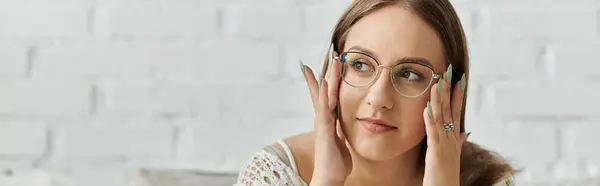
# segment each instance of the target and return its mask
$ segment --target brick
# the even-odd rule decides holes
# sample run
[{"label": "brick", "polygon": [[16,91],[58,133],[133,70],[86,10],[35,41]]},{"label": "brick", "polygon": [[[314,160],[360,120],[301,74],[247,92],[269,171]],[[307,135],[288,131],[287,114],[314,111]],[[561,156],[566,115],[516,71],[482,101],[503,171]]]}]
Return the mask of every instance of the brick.
[{"label": "brick", "polygon": [[51,181],[55,181],[53,176],[50,175],[50,172],[39,167],[39,158],[29,157],[25,158],[22,156],[18,158],[13,157],[9,156],[5,156],[1,162],[0,160],[0,170],[3,172],[0,175],[0,186],[18,186],[22,185],[35,186],[50,186]]},{"label": "brick", "polygon": [[299,62],[301,61],[312,69],[317,79],[322,70],[322,66],[327,55],[328,50],[329,46],[328,41],[330,40],[323,40],[309,39],[296,42],[283,45],[282,56],[283,56],[284,76],[303,81],[305,80],[301,72],[300,64]]},{"label": "brick", "polygon": [[303,16],[302,9],[295,7],[281,7],[276,9],[268,8],[265,6],[257,6],[245,7],[231,7],[225,10],[223,20],[224,32],[229,36],[244,38],[258,38],[262,39],[266,38],[273,39],[294,39],[298,36],[304,33],[302,26],[302,18]]},{"label": "brick", "polygon": [[57,6],[55,5],[64,6],[79,6],[83,7],[85,6],[92,5],[92,3],[96,0],[54,0],[50,1],[40,0],[24,0],[18,1],[4,0],[0,0],[0,7],[5,7],[10,5],[15,6],[42,6],[40,7],[47,6]]},{"label": "brick", "polygon": [[575,125],[571,125],[572,129],[571,147],[573,153],[569,154],[571,155],[596,165],[596,166],[600,166],[600,149],[594,147],[593,143],[600,140],[600,136],[596,133],[600,127],[596,122],[591,121],[583,124]]},{"label": "brick", "polygon": [[87,26],[86,22],[87,10],[80,6],[31,6],[23,5],[21,6],[3,6],[0,9],[0,17],[5,18],[0,20],[0,25],[3,25],[0,31],[0,38],[62,38],[81,37],[86,35],[87,31]]},{"label": "brick", "polygon": [[525,79],[529,81],[538,77],[544,71],[539,68],[539,59],[542,54],[540,54],[540,47],[531,42],[514,42],[501,41],[487,44],[475,42],[470,45],[470,73],[472,78],[496,79],[511,80],[520,80]]},{"label": "brick", "polygon": [[348,4],[347,2],[342,2],[339,1],[335,2],[322,2],[317,5],[311,6],[306,7],[306,16],[305,21],[307,35],[320,38],[329,39],[332,34],[338,19],[340,19]]},{"label": "brick", "polygon": [[155,104],[153,107],[156,114],[164,115],[172,113],[190,113],[191,116],[202,116],[207,118],[218,117],[220,109],[220,96],[221,89],[206,87],[178,85],[173,86],[163,86],[162,88],[155,90]]},{"label": "brick", "polygon": [[226,112],[246,116],[258,115],[266,117],[280,117],[303,116],[308,117],[313,116],[314,113],[310,96],[310,92],[305,83],[301,82],[277,81],[269,81],[262,83],[258,83],[246,86],[239,86],[230,90],[229,99],[224,99]]},{"label": "brick", "polygon": [[17,170],[13,170],[13,176],[0,175],[0,186],[16,186],[20,185],[35,186],[52,186],[52,178],[48,173],[43,170],[39,169],[19,169]]},{"label": "brick", "polygon": [[546,86],[533,83],[521,83],[515,82],[499,84],[494,88],[494,95],[495,99],[493,104],[495,108],[494,112],[504,117],[531,118],[541,117],[542,118],[554,118],[585,117],[597,115],[598,111],[594,108],[593,104],[588,104],[591,98],[589,93],[600,91],[595,84],[575,84],[569,83],[548,85]]},{"label": "brick", "polygon": [[159,43],[142,44],[130,43],[93,43],[84,42],[82,43],[67,45],[61,45],[50,47],[42,47],[38,49],[31,75],[35,78],[73,78],[96,77],[108,77],[131,78],[148,77],[150,72],[150,65],[149,61],[153,58],[153,47],[159,45]]},{"label": "brick", "polygon": [[18,116],[29,117],[40,116],[44,117],[57,116],[81,116],[89,114],[90,110],[90,87],[88,84],[76,81],[63,81],[63,82],[48,80],[24,80],[22,81],[12,81],[2,82],[2,92],[0,92],[0,113],[9,116]]},{"label": "brick", "polygon": [[43,155],[46,151],[47,137],[46,132],[46,128],[43,124],[39,123],[31,123],[9,122],[0,122],[0,155],[23,156],[39,156]]},{"label": "brick", "polygon": [[128,126],[97,126],[65,126],[61,128],[58,133],[57,144],[57,157],[68,158],[122,158],[132,159],[155,158],[168,158],[172,156],[174,147],[173,146],[174,132],[172,128],[167,126],[138,126],[134,125]]},{"label": "brick", "polygon": [[[192,168],[196,165],[190,165],[189,162],[193,157],[194,137],[194,127],[198,124],[197,120],[192,119],[188,118],[174,122],[169,123],[178,123],[183,124],[176,127],[177,133],[178,135],[176,141],[177,144],[176,159],[178,166],[184,168],[189,167],[187,168]],[[206,122],[202,122],[199,124],[210,123],[217,124],[217,122],[211,122],[207,120]]]},{"label": "brick", "polygon": [[15,44],[4,44],[0,46],[0,78],[13,77],[25,77],[27,70],[27,65],[28,47]]},{"label": "brick", "polygon": [[107,6],[112,7],[117,7],[122,6],[129,7],[134,6],[132,7],[139,6],[158,6],[162,4],[164,4],[165,0],[129,0],[125,1],[119,0],[94,0],[94,6],[97,7],[103,7]]},{"label": "brick", "polygon": [[[307,121],[313,121],[309,120],[294,118],[265,118],[254,121],[264,121],[258,122],[247,125],[213,125],[207,124],[196,127],[195,132],[193,152],[193,164],[197,164],[199,169],[210,170],[221,172],[234,172],[239,170],[253,154],[257,152],[265,145],[272,144],[276,140],[296,133],[303,130],[302,128],[306,129],[306,125],[313,125]],[[235,148],[219,148],[224,146],[237,147]],[[231,132],[233,131],[244,131],[243,133]],[[214,141],[219,141],[219,143],[214,143]]]},{"label": "brick", "polygon": [[348,7],[346,6],[350,5],[353,0],[293,0],[294,4],[294,5],[301,6],[319,5],[326,4],[333,4],[337,3],[338,4],[343,4],[338,6]]},{"label": "brick", "polygon": [[127,163],[123,161],[113,159],[103,158],[72,159],[57,159],[48,164],[49,168],[46,170],[52,175],[52,185],[68,186],[75,185],[105,186],[108,185],[124,185],[130,178],[135,168],[131,163]]},{"label": "brick", "polygon": [[[195,130],[193,151],[192,152],[192,157],[195,157],[190,161],[198,165],[198,169],[213,170],[221,170],[225,168],[224,165],[229,157],[234,154],[233,149],[236,151],[243,151],[242,148],[247,150],[249,147],[257,150],[260,138],[245,138],[236,133],[226,132],[227,131],[247,131],[244,133],[250,133],[254,132],[258,129],[246,128],[230,126],[223,126],[219,127],[213,126],[205,125]],[[245,139],[242,146],[236,143],[234,139]],[[225,146],[230,146],[243,147],[241,148],[218,148]],[[219,141],[218,145],[213,141]],[[234,168],[230,166],[227,168]]]},{"label": "brick", "polygon": [[102,100],[98,108],[98,115],[105,115],[115,117],[119,117],[148,116],[152,114],[152,98],[150,85],[142,84],[114,84],[106,83],[98,86],[103,93],[100,100]]},{"label": "brick", "polygon": [[[474,116],[476,116],[480,114],[484,108],[482,103],[486,101],[487,97],[484,97],[487,95],[485,91],[486,91],[484,81],[483,81],[476,79],[470,79],[468,83],[468,90],[466,106],[466,113],[465,117]],[[464,120],[468,120],[468,117],[467,119]]]},{"label": "brick", "polygon": [[[240,122],[234,126],[256,127],[265,129],[269,129],[260,132],[268,133],[270,137],[275,140],[291,136],[296,134],[300,132],[307,132],[313,130],[314,122],[314,116],[276,117],[269,117],[253,115],[248,115],[240,118]],[[230,123],[224,122],[222,124],[228,124]]]},{"label": "brick", "polygon": [[214,120],[219,117],[220,105],[219,99],[220,89],[213,87],[206,87],[189,84],[162,84],[140,83],[107,83],[99,86],[105,93],[105,97],[103,107],[99,109],[99,114],[109,116],[128,116],[132,117],[141,116],[149,116],[170,118],[191,117],[216,118]]},{"label": "brick", "polygon": [[[33,167],[35,157],[26,157],[22,158],[5,158],[1,161],[0,162],[0,170],[6,170],[11,169],[9,170],[24,169],[29,169]],[[3,175],[7,175],[5,174],[0,174]]]},{"label": "brick", "polygon": [[[289,7],[300,4],[294,0],[200,0],[202,1],[194,0],[164,0],[170,5],[176,5],[187,4],[191,6],[213,7],[220,8],[225,8],[233,6],[238,6],[236,7],[245,6],[257,6],[257,5],[261,6],[282,7]],[[271,9],[276,9],[275,7]]]},{"label": "brick", "polygon": [[490,21],[489,26],[489,32],[493,38],[498,39],[504,38],[527,39],[533,39],[537,38],[546,39],[572,39],[585,40],[596,36],[596,5],[592,2],[586,1],[541,3],[537,2],[520,2],[512,2],[490,5],[487,10],[489,17],[485,20]]},{"label": "brick", "polygon": [[480,16],[477,11],[481,8],[480,7],[477,3],[478,2],[466,1],[451,1],[452,4],[458,16],[468,40],[474,40],[472,39],[478,35],[475,35],[477,27],[478,26],[475,21],[476,21],[480,18],[476,16]]},{"label": "brick", "polygon": [[165,46],[160,50],[155,50],[153,60],[153,69],[155,74],[160,81],[192,83],[198,85],[238,85],[251,84],[258,81],[262,81],[266,78],[272,77],[280,72],[278,53],[279,51],[277,45],[266,43],[254,43],[244,40],[232,41],[234,40],[223,40],[219,41],[208,41],[204,43],[196,45],[181,45],[177,44]]},{"label": "brick", "polygon": [[558,161],[554,163],[552,168],[554,172],[554,177],[548,180],[552,180],[556,181],[565,180],[575,180],[579,179],[584,178],[586,174],[584,169],[582,169],[584,164],[580,161],[576,159],[567,158]]},{"label": "brick", "polygon": [[596,52],[600,50],[600,42],[591,43],[579,42],[568,43],[560,44],[554,48],[553,61],[551,61],[555,66],[555,77],[557,81],[565,82],[586,81],[594,77],[600,77],[600,64],[591,61],[600,61],[600,53]]},{"label": "brick", "polygon": [[[495,117],[479,117],[475,118],[471,117],[469,121],[466,125],[472,133],[469,140],[497,152],[513,164],[518,167],[532,168],[536,167],[545,166],[558,159],[556,127],[549,123],[513,122],[506,122]],[[542,170],[535,170],[533,174],[543,173]]]},{"label": "brick", "polygon": [[184,37],[184,38],[201,36],[212,37],[217,34],[218,18],[217,9],[211,8],[200,8],[193,6],[163,6],[141,5],[131,6],[101,6],[96,10],[95,19],[95,34],[100,37],[123,38],[153,38],[157,37],[174,38]]}]

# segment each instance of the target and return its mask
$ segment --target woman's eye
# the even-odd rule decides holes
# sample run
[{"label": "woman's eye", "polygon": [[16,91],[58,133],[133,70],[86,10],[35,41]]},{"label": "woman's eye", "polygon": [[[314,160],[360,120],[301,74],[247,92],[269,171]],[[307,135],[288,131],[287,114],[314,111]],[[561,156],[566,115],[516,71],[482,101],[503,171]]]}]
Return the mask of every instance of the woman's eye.
[{"label": "woman's eye", "polygon": [[397,74],[398,77],[400,78],[404,78],[410,81],[418,81],[422,79],[422,77],[419,73],[411,71],[411,70],[406,69],[404,70],[400,70]]},{"label": "woman's eye", "polygon": [[405,73],[405,77],[406,77],[410,80],[417,80],[419,77],[416,73],[412,72],[407,72]]},{"label": "woman's eye", "polygon": [[353,60],[355,61],[352,61],[352,66],[354,70],[355,68],[355,70],[363,72],[370,71],[370,67],[369,67],[368,63],[362,62],[357,60]]}]

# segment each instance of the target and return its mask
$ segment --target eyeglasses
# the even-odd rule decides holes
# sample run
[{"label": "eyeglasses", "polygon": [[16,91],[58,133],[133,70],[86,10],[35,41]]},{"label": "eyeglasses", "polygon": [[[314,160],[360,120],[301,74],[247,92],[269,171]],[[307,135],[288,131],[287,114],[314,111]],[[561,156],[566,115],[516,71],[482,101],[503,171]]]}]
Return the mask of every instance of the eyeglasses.
[{"label": "eyeglasses", "polygon": [[418,62],[406,62],[400,63],[392,67],[381,66],[374,58],[364,53],[354,51],[342,52],[337,58],[342,64],[341,76],[344,82],[353,87],[359,88],[369,86],[373,84],[381,72],[383,68],[389,69],[390,78],[394,88],[398,93],[406,97],[413,98],[420,96],[427,91],[436,79],[440,78],[442,76],[435,73],[432,67],[421,64]]}]

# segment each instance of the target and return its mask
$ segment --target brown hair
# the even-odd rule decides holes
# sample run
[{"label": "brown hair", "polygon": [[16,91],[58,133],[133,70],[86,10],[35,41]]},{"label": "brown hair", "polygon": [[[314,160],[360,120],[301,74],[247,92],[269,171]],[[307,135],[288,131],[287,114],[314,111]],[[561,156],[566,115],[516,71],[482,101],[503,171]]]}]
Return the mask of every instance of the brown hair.
[{"label": "brown hair", "polygon": [[[396,5],[402,6],[407,9],[415,13],[431,26],[435,30],[443,45],[445,58],[453,67],[453,77],[461,77],[464,72],[466,81],[465,92],[465,98],[463,101],[463,107],[461,115],[461,132],[465,131],[464,120],[468,88],[469,68],[469,58],[466,37],[459,18],[449,0],[354,0],[350,6],[343,14],[335,26],[331,40],[333,51],[341,52],[345,43],[347,35],[350,29],[358,20],[372,12],[387,6]],[[477,186],[492,185],[506,179],[506,184],[511,184],[513,175],[518,172],[499,155],[476,144],[470,142],[466,142],[463,148],[461,159],[460,180],[462,186]],[[320,76],[322,80],[325,76],[330,63],[326,57]],[[422,161],[424,161],[426,146],[426,140],[422,141]],[[453,86],[461,79],[459,78],[453,78],[452,83]]]}]

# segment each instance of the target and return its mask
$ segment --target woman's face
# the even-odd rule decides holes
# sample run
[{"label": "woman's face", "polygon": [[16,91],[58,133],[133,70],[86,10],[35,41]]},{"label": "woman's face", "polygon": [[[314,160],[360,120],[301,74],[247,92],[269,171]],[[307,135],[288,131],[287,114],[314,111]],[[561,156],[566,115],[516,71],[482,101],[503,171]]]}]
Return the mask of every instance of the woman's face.
[{"label": "woman's face", "polygon": [[[422,89],[426,92],[417,97],[411,98],[402,96],[395,88],[392,82],[389,68],[382,68],[380,73],[371,85],[357,88],[341,81],[339,98],[340,102],[342,125],[346,136],[353,149],[361,156],[374,160],[382,160],[395,157],[417,146],[425,135],[423,112],[429,99],[431,86]],[[423,59],[419,63],[429,63],[436,74],[442,74],[446,69],[445,61],[442,44],[435,31],[417,15],[400,6],[390,6],[371,13],[358,21],[350,30],[343,47],[344,51],[356,51],[369,54],[381,65],[387,67],[392,67],[408,59]],[[398,68],[392,71],[397,87],[405,89],[400,91],[412,91],[407,90],[413,80],[418,81],[421,76],[431,76],[431,74],[417,74],[409,69]],[[354,61],[346,60],[345,65],[353,63],[352,69],[369,71],[370,67],[364,64],[362,60]],[[394,127],[373,127],[372,123],[382,121]],[[356,73],[354,79],[367,77]],[[381,121],[369,121],[369,119],[377,119]],[[437,83],[436,78],[432,84]]]}]

